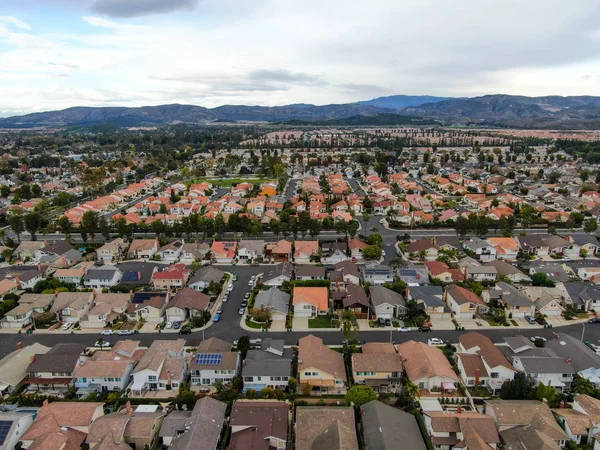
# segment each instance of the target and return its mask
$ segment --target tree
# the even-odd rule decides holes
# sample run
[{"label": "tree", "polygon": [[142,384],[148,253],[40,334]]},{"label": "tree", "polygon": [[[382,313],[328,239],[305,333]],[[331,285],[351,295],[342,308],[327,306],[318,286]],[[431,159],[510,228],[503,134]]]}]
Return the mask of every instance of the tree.
[{"label": "tree", "polygon": [[37,240],[36,233],[39,229],[41,225],[41,219],[40,214],[34,211],[29,213],[24,216],[23,220],[24,224],[24,228],[30,233],[32,242]]},{"label": "tree", "polygon": [[596,218],[590,218],[586,221],[585,222],[584,227],[584,231],[588,233],[593,233],[597,231],[598,227],[598,222]]},{"label": "tree", "polygon": [[376,245],[371,245],[364,248],[362,254],[365,259],[370,260],[380,259],[382,255],[382,248]]},{"label": "tree", "polygon": [[371,245],[376,245],[380,246],[383,242],[383,238],[381,234],[377,233],[372,233],[374,234],[369,235],[367,239],[367,242]]},{"label": "tree", "polygon": [[464,237],[469,232],[470,228],[470,223],[468,219],[463,216],[459,216],[456,220],[455,225],[455,229],[458,235],[462,237]]},{"label": "tree", "polygon": [[414,403],[421,395],[421,391],[418,385],[415,384],[409,380],[404,384],[404,385],[403,389],[411,400],[411,403]]},{"label": "tree", "polygon": [[22,234],[25,229],[23,219],[21,215],[14,214],[10,216],[9,221],[10,226],[11,230],[15,233],[19,242],[21,241],[20,238],[21,232]]},{"label": "tree", "polygon": [[557,389],[551,386],[547,386],[540,382],[537,388],[537,397],[539,401],[543,401],[545,399],[549,405],[554,405],[557,397],[558,393]]},{"label": "tree", "polygon": [[296,393],[298,382],[296,378],[292,377],[290,377],[288,381],[288,392],[291,393]]},{"label": "tree", "polygon": [[533,286],[554,287],[555,287],[555,282],[549,278],[547,274],[542,272],[534,273],[531,277]]},{"label": "tree", "polygon": [[352,404],[356,408],[360,408],[364,404],[377,399],[377,393],[370,386],[360,385],[356,385],[348,390],[344,398],[347,404]]},{"label": "tree", "polygon": [[243,361],[246,357],[247,353],[251,347],[250,341],[250,337],[246,335],[241,337],[238,341],[237,348],[241,355]]},{"label": "tree", "polygon": [[349,223],[347,227],[347,231],[351,238],[355,238],[360,226],[359,222],[355,220],[354,220]]},{"label": "tree", "polygon": [[73,226],[69,218],[65,216],[61,216],[57,221],[57,226],[62,233],[66,235],[70,233],[73,227]]},{"label": "tree", "polygon": [[500,398],[504,400],[524,400],[532,389],[534,384],[532,379],[527,376],[524,372],[517,372],[515,375],[513,380],[507,380],[502,384],[500,392]]},{"label": "tree", "polygon": [[124,237],[127,233],[128,235],[129,228],[128,226],[125,218],[121,217],[116,221],[115,226],[116,231],[120,237]]},{"label": "tree", "polygon": [[359,326],[354,312],[347,310],[342,311],[341,319],[342,329],[344,336],[346,340],[356,339],[358,335],[359,330]]},{"label": "tree", "polygon": [[95,211],[87,211],[82,215],[82,220],[80,226],[81,229],[86,231],[90,236],[93,243],[95,235],[98,230],[99,226],[99,214]]},{"label": "tree", "polygon": [[316,237],[320,234],[322,227],[321,221],[317,219],[310,219],[309,226],[309,233],[312,238]]}]

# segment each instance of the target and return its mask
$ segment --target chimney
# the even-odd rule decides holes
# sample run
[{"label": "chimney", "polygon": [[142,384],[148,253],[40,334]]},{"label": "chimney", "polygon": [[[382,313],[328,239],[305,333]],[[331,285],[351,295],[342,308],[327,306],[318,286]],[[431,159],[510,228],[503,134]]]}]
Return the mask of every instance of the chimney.
[{"label": "chimney", "polygon": [[132,410],[130,401],[127,401],[126,406],[126,410],[127,414],[132,414]]},{"label": "chimney", "polygon": [[43,406],[48,406],[49,403],[47,399],[46,398],[43,402]]},{"label": "chimney", "polygon": [[480,369],[476,369],[476,373],[475,382],[476,386],[480,385]]},{"label": "chimney", "polygon": [[462,406],[459,404],[458,403],[457,410],[457,414],[461,414],[462,412]]},{"label": "chimney", "polygon": [[408,299],[409,294],[409,290],[408,285],[405,290],[405,299]]},{"label": "chimney", "polygon": [[566,361],[568,365],[569,363],[569,366],[572,362],[571,358],[566,358]]},{"label": "chimney", "polygon": [[468,273],[467,266],[465,266],[463,270],[464,275],[464,279],[467,280],[468,278]]},{"label": "chimney", "polygon": [[22,351],[23,345],[22,347],[22,342],[18,342],[16,345],[16,349],[20,351],[21,349]]},{"label": "chimney", "polygon": [[566,406],[564,401],[561,401],[559,405],[560,410],[561,409],[564,409]]},{"label": "chimney", "polygon": [[169,387],[172,383],[172,376],[170,371],[168,371],[167,374],[167,385],[169,385]]}]

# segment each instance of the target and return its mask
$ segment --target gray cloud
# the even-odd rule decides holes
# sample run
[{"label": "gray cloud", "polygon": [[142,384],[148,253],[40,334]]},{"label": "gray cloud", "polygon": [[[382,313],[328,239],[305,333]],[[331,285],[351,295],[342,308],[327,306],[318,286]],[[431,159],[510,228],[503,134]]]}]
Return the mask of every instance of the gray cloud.
[{"label": "gray cloud", "polygon": [[322,83],[319,77],[304,73],[294,72],[282,69],[259,69],[251,72],[247,75],[247,79],[268,82],[285,83],[308,84]]},{"label": "gray cloud", "polygon": [[93,11],[110,17],[119,18],[130,18],[154,14],[165,13],[169,13],[180,10],[192,10],[198,5],[198,0],[96,0],[92,7]]}]

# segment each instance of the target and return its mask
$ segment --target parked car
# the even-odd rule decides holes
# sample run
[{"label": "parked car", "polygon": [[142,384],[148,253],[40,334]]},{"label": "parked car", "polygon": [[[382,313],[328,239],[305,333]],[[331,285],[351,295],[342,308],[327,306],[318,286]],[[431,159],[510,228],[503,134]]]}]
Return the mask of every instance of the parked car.
[{"label": "parked car", "polygon": [[192,331],[191,328],[187,327],[184,327],[179,330],[179,334],[183,334],[181,335],[187,334],[191,334]]},{"label": "parked car", "polygon": [[378,318],[378,322],[379,326],[385,326],[385,319],[383,318]]},{"label": "parked car", "polygon": [[180,321],[176,321],[175,323],[174,321],[173,328],[175,329],[179,329],[181,327],[182,323]]},{"label": "parked car", "polygon": [[534,324],[536,324],[536,322],[535,318],[529,315],[525,315],[524,317],[527,322],[533,325]]},{"label": "parked car", "polygon": [[230,292],[232,291],[234,287],[233,284],[229,284],[227,289],[229,293]]},{"label": "parked car", "polygon": [[256,276],[254,275],[252,275],[250,279],[250,281],[255,281],[256,280]]},{"label": "parked car", "polygon": [[262,339],[250,339],[250,344],[254,347],[260,347],[262,344]]},{"label": "parked car", "polygon": [[431,327],[427,326],[421,326],[423,327],[419,327],[418,330],[420,332],[432,332]]},{"label": "parked car", "polygon": [[218,322],[220,319],[220,315],[218,312],[213,318],[213,322]]},{"label": "parked car", "polygon": [[232,281],[235,281],[233,282],[237,281],[238,278],[237,275],[233,274],[232,279]]},{"label": "parked car", "polygon": [[95,347],[107,348],[111,347],[112,344],[110,342],[101,340],[99,340],[95,343]]},{"label": "parked car", "polygon": [[64,324],[61,328],[62,330],[66,330],[70,329],[73,324],[72,322],[68,322]]},{"label": "parked car", "polygon": [[252,286],[253,288],[254,284],[254,280],[251,279],[248,283],[248,286]]},{"label": "parked car", "polygon": [[113,335],[115,332],[111,329],[107,330],[103,330],[101,333],[101,335]]},{"label": "parked car", "polygon": [[386,320],[385,318],[385,326],[391,326],[392,324],[391,319],[387,318]]},{"label": "parked car", "polygon": [[242,307],[247,307],[248,303],[246,300],[243,300],[240,305]]},{"label": "parked car", "polygon": [[436,338],[432,338],[430,339],[429,340],[429,345],[436,345],[434,346],[444,345],[444,341],[442,339]]},{"label": "parked car", "polygon": [[409,327],[400,327],[399,329],[398,327],[398,332],[410,332],[413,330]]},{"label": "parked car", "polygon": [[225,294],[222,299],[223,304],[224,303],[228,301],[228,294]]},{"label": "parked car", "polygon": [[165,324],[165,328],[170,329],[173,327],[173,323],[170,321],[169,321]]},{"label": "parked car", "polygon": [[600,318],[593,318],[588,320],[588,323],[600,323]]},{"label": "parked car", "polygon": [[238,312],[240,316],[241,315],[245,314],[245,308],[241,307],[243,308],[239,308]]},{"label": "parked car", "polygon": [[247,292],[244,296],[244,299],[247,300],[249,299],[251,294],[249,293],[251,292]]},{"label": "parked car", "polygon": [[530,338],[531,342],[536,342],[534,341],[540,340],[545,343],[546,341],[547,343],[547,339],[540,336],[533,336]]},{"label": "parked car", "polygon": [[217,314],[221,314],[223,312],[223,308],[220,306],[217,310]]},{"label": "parked car", "polygon": [[134,331],[132,330],[121,330],[116,334],[121,335],[130,335],[134,334]]}]

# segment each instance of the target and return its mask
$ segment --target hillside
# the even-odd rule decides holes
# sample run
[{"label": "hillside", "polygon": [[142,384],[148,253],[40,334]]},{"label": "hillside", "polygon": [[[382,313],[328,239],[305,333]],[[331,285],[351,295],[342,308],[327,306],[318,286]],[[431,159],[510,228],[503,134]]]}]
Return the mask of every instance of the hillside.
[{"label": "hillside", "polygon": [[395,95],[393,96],[381,97],[366,101],[359,101],[358,104],[399,110],[409,107],[413,107],[422,105],[426,103],[435,103],[446,100],[451,99],[450,97],[421,96]]}]

